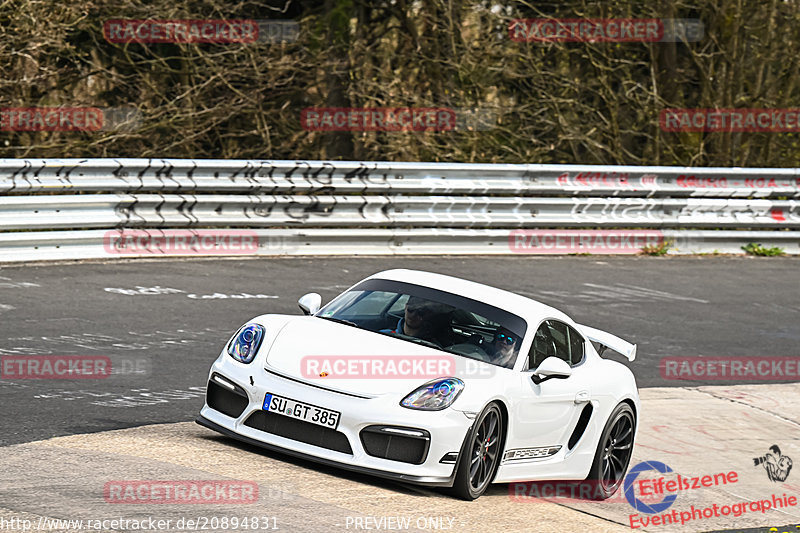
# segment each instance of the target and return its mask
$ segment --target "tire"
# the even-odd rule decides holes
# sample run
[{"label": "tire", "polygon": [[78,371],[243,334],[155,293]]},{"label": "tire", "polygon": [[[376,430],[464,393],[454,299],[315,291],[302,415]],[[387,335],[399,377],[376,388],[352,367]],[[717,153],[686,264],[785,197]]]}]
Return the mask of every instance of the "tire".
[{"label": "tire", "polygon": [[455,481],[451,491],[455,495],[462,499],[470,501],[476,499],[482,495],[491,483],[500,464],[505,426],[500,408],[496,403],[491,403],[485,407],[476,419],[462,446]]},{"label": "tire", "polygon": [[589,485],[590,498],[596,500],[604,500],[612,496],[621,486],[628,468],[632,454],[636,425],[636,421],[632,408],[626,403],[621,403],[612,412],[600,437],[590,472],[584,483]]}]

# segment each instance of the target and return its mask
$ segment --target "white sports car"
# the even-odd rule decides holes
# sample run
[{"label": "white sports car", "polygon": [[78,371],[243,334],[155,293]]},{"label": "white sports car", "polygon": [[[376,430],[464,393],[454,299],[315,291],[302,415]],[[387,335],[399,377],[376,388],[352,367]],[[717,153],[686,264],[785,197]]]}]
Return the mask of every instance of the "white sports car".
[{"label": "white sports car", "polygon": [[449,276],[410,270],[391,270],[369,276],[320,309],[321,296],[311,292],[298,300],[305,316],[266,314],[252,319],[235,333],[211,367],[205,404],[196,422],[226,435],[267,448],[356,471],[410,483],[452,487],[452,492],[464,499],[477,499],[491,483],[543,480],[587,480],[596,499],[608,498],[620,487],[632,454],[640,403],[634,376],[625,365],[600,357],[606,347],[634,360],[637,347],[611,334],[578,324],[556,309],[517,294]]}]

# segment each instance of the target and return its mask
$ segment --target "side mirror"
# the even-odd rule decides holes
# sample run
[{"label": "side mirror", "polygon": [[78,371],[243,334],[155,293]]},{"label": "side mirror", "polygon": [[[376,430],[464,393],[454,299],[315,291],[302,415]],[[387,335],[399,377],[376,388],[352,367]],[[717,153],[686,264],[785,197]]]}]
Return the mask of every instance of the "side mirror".
[{"label": "side mirror", "polygon": [[555,378],[560,379],[567,379],[571,374],[571,368],[564,360],[552,356],[546,358],[533,372],[531,378],[535,384],[539,384],[546,380]]},{"label": "side mirror", "polygon": [[308,293],[301,297],[298,301],[298,305],[305,315],[311,315],[316,313],[320,309],[322,301],[321,295],[317,293]]}]

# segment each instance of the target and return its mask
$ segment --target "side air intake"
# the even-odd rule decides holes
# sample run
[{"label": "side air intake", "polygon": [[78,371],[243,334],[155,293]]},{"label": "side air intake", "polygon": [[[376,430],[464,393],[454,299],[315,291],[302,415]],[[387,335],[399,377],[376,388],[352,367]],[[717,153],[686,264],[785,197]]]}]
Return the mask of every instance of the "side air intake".
[{"label": "side air intake", "polygon": [[568,449],[571,450],[579,441],[588,426],[593,410],[591,403],[587,403],[580,415],[576,426],[568,442]]}]

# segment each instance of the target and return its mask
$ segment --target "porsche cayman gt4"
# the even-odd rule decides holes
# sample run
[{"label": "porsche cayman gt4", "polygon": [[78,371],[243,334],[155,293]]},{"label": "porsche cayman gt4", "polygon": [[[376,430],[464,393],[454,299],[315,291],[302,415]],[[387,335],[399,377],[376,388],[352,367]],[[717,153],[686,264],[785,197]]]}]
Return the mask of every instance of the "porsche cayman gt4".
[{"label": "porsche cayman gt4", "polygon": [[634,376],[625,364],[600,355],[608,348],[632,361],[637,347],[609,333],[579,324],[558,310],[521,295],[450,276],[410,270],[388,270],[365,278],[324,306],[318,293],[306,294],[298,302],[304,315],[265,314],[252,319],[234,333],[210,368],[205,404],[197,420],[201,425],[252,444],[347,469],[410,483],[447,487],[460,498],[477,499],[491,483],[551,480],[586,480],[593,485],[592,497],[609,498],[621,485],[633,451],[640,401]]}]

